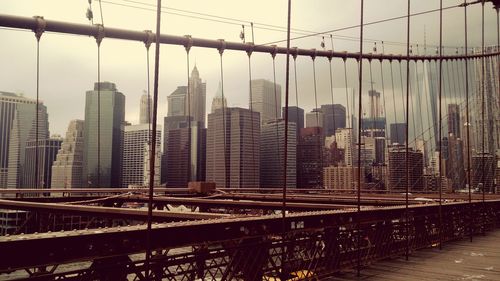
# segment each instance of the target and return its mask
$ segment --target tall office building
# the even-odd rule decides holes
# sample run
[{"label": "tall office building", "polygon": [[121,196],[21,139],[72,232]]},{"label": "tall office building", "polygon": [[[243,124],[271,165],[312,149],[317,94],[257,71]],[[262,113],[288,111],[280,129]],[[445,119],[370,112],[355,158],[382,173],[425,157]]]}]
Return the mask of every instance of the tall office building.
[{"label": "tall office building", "polygon": [[459,105],[455,104],[448,104],[448,133],[458,138],[461,136],[460,131],[461,127],[460,122],[461,124],[460,115],[460,110]]},{"label": "tall office building", "polygon": [[471,158],[471,184],[472,188],[476,188],[481,192],[484,187],[485,192],[490,192],[494,191],[495,167],[496,162],[494,157],[490,154],[484,153],[485,154],[473,155]]},{"label": "tall office building", "polygon": [[396,144],[394,143],[401,144],[405,144],[406,142],[406,123],[392,123],[394,124],[390,124],[390,138],[391,144]]},{"label": "tall office building", "polygon": [[182,116],[187,115],[186,111],[185,113],[186,105],[187,86],[178,86],[176,90],[170,94],[167,98],[168,104],[168,109],[167,116]]},{"label": "tall office building", "polygon": [[[7,178],[7,182],[6,186],[9,188],[18,188],[24,186],[23,178],[26,171],[25,153],[26,149],[26,144],[28,140],[36,139],[36,115],[38,115],[38,139],[42,140],[49,137],[47,107],[40,102],[38,108],[38,113],[36,112],[36,100],[26,98],[14,94],[10,95],[2,93],[2,110],[6,115],[2,115],[1,122],[7,130],[10,126],[10,133],[3,136],[2,147],[7,144],[8,150],[7,163],[8,167]],[[5,154],[0,157],[5,159]]]},{"label": "tall office building", "polygon": [[151,97],[146,94],[141,95],[140,104],[140,110],[139,123],[142,124],[147,124],[152,123],[153,111],[153,103]]},{"label": "tall office building", "polygon": [[[284,175],[284,162],[285,124],[284,119],[269,121],[261,126],[260,151],[260,187],[280,188],[283,187]],[[290,188],[296,187],[296,173],[297,169],[296,152],[296,123],[288,123],[287,160],[286,170],[287,174],[286,181],[286,186]]]},{"label": "tall office building", "polygon": [[70,121],[66,135],[57,154],[57,158],[52,165],[52,171],[51,188],[79,188],[84,186],[82,181],[83,161],[84,126],[84,120],[73,120]]},{"label": "tall office building", "polygon": [[186,95],[184,115],[189,115],[193,117],[193,121],[198,122],[203,129],[205,127],[206,105],[206,83],[202,82],[196,64],[191,73],[189,80],[189,93],[188,91],[189,97]]},{"label": "tall office building", "polygon": [[353,164],[353,145],[354,141],[352,129],[350,128],[340,128],[339,130],[338,128],[336,135],[337,143],[337,147],[344,150],[344,165],[348,166],[352,166]]},{"label": "tall office building", "polygon": [[405,190],[408,183],[407,180],[409,178],[409,191],[414,192],[423,190],[423,156],[422,152],[413,150],[410,147],[408,151],[408,156],[409,173],[407,178],[406,167],[406,150],[404,145],[396,145],[389,148],[389,178],[388,182],[390,191],[400,191]]},{"label": "tall office building", "polygon": [[369,90],[368,95],[369,93],[369,117],[370,119],[374,119],[382,117],[383,112],[382,107],[380,101],[380,92],[378,92],[374,90]]},{"label": "tall office building", "polygon": [[[123,147],[122,176],[122,187],[137,186],[143,186],[146,178],[147,180],[150,175],[146,172],[149,171],[150,155],[150,149],[152,137],[152,132],[148,124],[141,124],[137,125],[124,126]],[[161,126],[158,126],[156,133],[156,149],[155,167],[157,171],[155,169],[155,176],[154,185],[156,186],[160,184],[160,178],[159,169],[161,160],[158,153],[160,151],[161,143]]]},{"label": "tall office building", "polygon": [[460,138],[456,137],[450,133],[448,140],[448,158],[446,162],[446,166],[447,176],[451,181],[452,186],[453,190],[457,190],[465,188],[466,181],[465,174],[465,170],[463,152],[463,142]]},{"label": "tall office building", "polygon": [[[53,137],[47,139],[39,140],[38,143],[34,140],[30,140],[26,142],[25,161],[25,170],[23,176],[23,187],[30,188],[34,188],[36,187],[45,189],[51,187],[52,177],[52,166],[58,152],[61,147],[62,139],[57,137]],[[38,152],[38,164],[36,164],[37,157],[35,156]]]},{"label": "tall office building", "polygon": [[227,102],[226,98],[222,96],[222,87],[220,81],[218,87],[218,88],[215,96],[212,101],[211,109],[211,113],[214,113],[216,110],[221,109],[227,107]]},{"label": "tall office building", "polygon": [[[338,191],[348,191],[357,190],[358,186],[358,174],[359,168],[352,166],[330,166],[324,168],[324,189],[332,189]],[[361,182],[361,188],[363,188],[365,183],[365,179],[362,173]]]},{"label": "tall office building", "polygon": [[339,104],[329,104],[325,105],[321,105],[321,111],[323,114],[323,124],[324,132],[325,136],[330,136],[334,135],[337,129],[346,127],[346,109],[343,105]]},{"label": "tall office building", "polygon": [[251,88],[252,100],[251,107],[253,111],[261,113],[260,114],[261,125],[271,120],[281,119],[281,86],[270,81],[263,79],[251,80]]},{"label": "tall office building", "polygon": [[206,181],[215,182],[218,187],[229,187],[233,188],[258,187],[260,182],[259,166],[260,162],[260,116],[259,112],[253,112],[247,109],[239,108],[226,108],[224,118],[222,109],[208,115],[207,141],[206,148],[207,153],[206,160]]},{"label": "tall office building", "polygon": [[[168,135],[165,141],[167,144],[165,149],[166,165],[168,168],[163,171],[166,173],[166,182],[168,187],[179,187],[186,188],[189,181],[205,181],[205,168],[206,164],[205,160],[206,134],[206,129],[201,128],[201,124],[193,121],[191,127],[191,134],[189,134],[189,127],[185,127],[185,126],[169,130]],[[189,137],[191,137],[191,142],[189,142]]]},{"label": "tall office building", "polygon": [[321,109],[314,109],[310,112],[306,113],[306,128],[311,128],[318,127],[323,128],[324,126],[323,121],[324,123],[324,115]]},{"label": "tall office building", "polygon": [[182,128],[189,128],[189,120],[192,120],[192,116],[190,119],[188,116],[180,115],[175,116],[170,116],[164,117],[163,146],[163,150],[161,170],[162,170],[161,177],[161,182],[164,183],[167,181],[167,171],[171,169],[168,165],[167,161],[169,140],[169,135],[170,131]]},{"label": "tall office building", "polygon": [[[300,132],[300,129],[304,128],[304,111],[302,108],[295,106],[289,106],[288,109],[288,118],[289,122],[292,122],[296,124],[297,132]],[[285,115],[285,107],[283,107],[282,110],[282,116],[284,119]],[[299,134],[297,134],[298,138]]]},{"label": "tall office building", "polygon": [[[123,139],[123,128],[125,112],[125,97],[122,93],[117,91],[116,84],[109,82],[94,83],[94,90],[87,91],[86,95],[84,132],[84,162],[83,177],[85,186],[96,187],[120,187]],[[99,101],[98,90],[100,86],[100,117],[98,108]],[[98,125],[100,121],[100,130]]]},{"label": "tall office building", "polygon": [[298,160],[297,169],[297,188],[319,188],[323,186],[322,176],[324,161],[323,157],[324,147],[324,140],[322,128],[318,127],[307,128],[301,129],[299,143],[297,147],[297,156]]}]

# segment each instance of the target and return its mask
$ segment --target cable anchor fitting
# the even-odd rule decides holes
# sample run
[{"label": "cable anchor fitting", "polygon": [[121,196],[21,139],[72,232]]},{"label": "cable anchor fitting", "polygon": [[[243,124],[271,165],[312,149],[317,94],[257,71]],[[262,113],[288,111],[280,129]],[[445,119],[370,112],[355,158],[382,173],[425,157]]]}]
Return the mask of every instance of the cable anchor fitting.
[{"label": "cable anchor fitting", "polygon": [[317,50],[316,49],[312,49],[313,54],[312,52],[311,57],[314,62],[317,55]]},{"label": "cable anchor fitting", "polygon": [[219,52],[220,55],[222,56],[226,47],[226,43],[224,39],[218,39],[219,43],[220,41],[220,46],[221,47],[217,48]]},{"label": "cable anchor fitting", "polygon": [[294,59],[295,61],[298,56],[298,49],[297,47],[293,47],[293,51],[294,50],[292,54],[293,59]]},{"label": "cable anchor fitting", "polygon": [[277,45],[272,45],[270,46],[274,48],[273,49],[270,54],[271,54],[271,55],[273,59],[274,60],[276,56],[278,49]]},{"label": "cable anchor fitting", "polygon": [[151,30],[147,30],[143,31],[146,33],[146,39],[144,41],[145,46],[148,51],[151,45],[155,40],[155,35],[153,34]]},{"label": "cable anchor fitting", "polygon": [[97,28],[97,34],[95,36],[97,45],[100,46],[100,45],[102,41],[105,36],[105,32],[104,27],[102,24],[96,24]]},{"label": "cable anchor fitting", "polygon": [[247,45],[246,50],[246,52],[249,58],[252,55],[254,48],[255,47],[253,42],[247,42],[246,45]]},{"label": "cable anchor fitting", "polygon": [[42,16],[34,16],[34,18],[36,21],[36,28],[32,30],[35,34],[37,41],[40,41],[40,39],[45,30],[46,26],[46,22]]},{"label": "cable anchor fitting", "polygon": [[187,53],[189,53],[191,48],[193,45],[193,39],[191,35],[185,35],[186,40],[187,40],[185,45],[184,46]]}]

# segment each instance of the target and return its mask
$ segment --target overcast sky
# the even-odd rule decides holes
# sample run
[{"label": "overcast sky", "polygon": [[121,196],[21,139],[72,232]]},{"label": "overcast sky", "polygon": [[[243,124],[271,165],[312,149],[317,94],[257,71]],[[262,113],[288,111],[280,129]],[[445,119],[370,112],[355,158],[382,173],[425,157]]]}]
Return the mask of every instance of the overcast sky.
[{"label": "overcast sky", "polygon": [[[92,89],[97,77],[97,48],[94,38],[46,33],[39,44],[41,57],[40,96],[48,108],[51,134],[64,134],[70,119],[84,119],[85,90]],[[242,20],[241,24],[227,19],[222,23],[178,15],[187,13],[170,9],[162,15],[161,32],[165,34],[184,35],[209,39],[222,39],[238,42],[242,24],[246,25],[245,29],[247,40],[251,38],[249,22],[256,22],[254,33],[256,44],[265,44],[286,39],[286,33],[264,29],[258,23],[286,27],[286,0],[250,1],[220,0],[214,1],[172,0],[162,2],[166,7]],[[114,82],[126,98],[126,121],[138,123],[139,100],[143,90],[147,89],[146,68],[146,49],[142,43],[109,39],[104,39],[101,48],[101,80]],[[0,32],[0,90],[22,93],[29,97],[36,97],[36,41],[32,32],[7,30],[2,28]],[[311,31],[326,31],[359,24],[359,1],[331,0],[295,0],[292,7],[292,29]],[[89,24],[85,14],[88,4],[87,0],[54,0],[48,1],[26,0],[0,0],[0,13],[30,17],[36,15],[43,16],[47,19],[76,23]],[[102,0],[104,26],[137,30],[155,30],[155,12],[150,10],[157,1],[149,0]],[[161,118],[166,115],[167,97],[177,86],[186,84],[186,56],[183,46],[162,46],[160,55],[159,122],[163,123]],[[246,53],[227,51],[224,55],[224,70],[225,92],[229,106],[248,107],[248,63]],[[191,69],[196,61],[202,79],[207,82],[207,110],[208,112],[220,78],[219,57],[217,51],[212,49],[193,48],[191,52]],[[435,13],[412,17],[411,44],[424,46],[424,30],[427,45],[438,45],[439,14]],[[379,40],[377,51],[381,51],[380,41],[406,43],[406,19],[366,26],[364,38]],[[406,14],[406,1],[396,0],[365,0],[365,22],[381,20]],[[297,58],[299,105],[309,111],[314,105],[314,92],[311,58]],[[443,42],[444,46],[463,46],[463,8],[454,8],[444,11]],[[328,60],[321,58],[316,60],[317,83],[319,104],[331,102]],[[252,78],[273,79],[271,55],[254,53],[252,57]],[[469,7],[469,46],[481,46],[481,5]],[[334,33],[334,49],[358,52],[359,41],[342,39],[338,36],[359,37],[359,28],[354,28]],[[496,14],[489,2],[485,8],[486,45],[494,45],[496,41]],[[413,2],[411,9],[413,13],[439,8],[439,0],[418,0]],[[337,58],[334,62],[334,88],[344,88],[343,63]],[[292,41],[292,46],[321,49],[321,36]],[[284,96],[285,66],[285,56],[278,56],[276,60],[277,82],[282,85]],[[357,88],[355,61],[348,63],[348,87]],[[404,45],[385,43],[385,53],[405,53]],[[100,23],[99,1],[93,1],[94,23]],[[336,93],[336,102],[345,104],[345,93]],[[444,0],[443,7],[456,5],[464,1]],[[380,89],[380,71],[374,74],[375,88]],[[368,41],[364,52],[372,51],[373,41]],[[325,35],[325,43],[328,50],[331,46],[329,35]],[[367,81],[362,87],[369,89],[368,72],[364,72]],[[391,93],[392,88],[385,84],[386,95]],[[291,76],[291,94],[296,94]],[[428,53],[434,53],[436,47],[428,47]],[[154,47],[151,51],[151,67],[153,63]],[[446,51],[453,54],[455,49],[451,48]],[[292,37],[303,35],[295,32]],[[296,102],[293,95],[291,106]],[[384,67],[385,76],[389,67]]]}]

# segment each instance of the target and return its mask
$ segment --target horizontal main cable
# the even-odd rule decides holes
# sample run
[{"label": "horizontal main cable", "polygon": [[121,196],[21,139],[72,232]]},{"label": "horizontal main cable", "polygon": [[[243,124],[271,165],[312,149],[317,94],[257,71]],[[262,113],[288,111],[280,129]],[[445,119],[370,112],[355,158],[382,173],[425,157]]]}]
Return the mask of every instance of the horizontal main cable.
[{"label": "horizontal main cable", "polygon": [[[99,25],[91,25],[63,22],[43,19],[38,21],[34,18],[0,14],[0,27],[4,27],[31,30],[36,30],[41,21],[44,23],[46,32],[51,32],[95,37],[100,34],[100,29]],[[258,45],[256,46],[251,43],[241,43],[225,41],[222,39],[215,40],[199,38],[195,38],[188,36],[177,36],[164,34],[160,34],[160,43],[163,44],[185,46],[192,43],[192,47],[201,47],[205,48],[220,49],[222,45],[226,50],[245,51],[250,49],[254,52],[267,53],[271,54],[273,53],[285,55],[287,51],[286,47],[281,47]],[[104,30],[104,37],[109,38],[145,42],[149,39],[150,33],[145,31],[137,31],[106,27]],[[295,47],[291,49],[291,53],[300,56],[310,56],[315,55],[319,57],[332,58],[359,59],[359,53],[326,51],[328,50],[300,49]],[[369,54],[362,54],[363,59],[406,61],[407,57],[403,55],[381,54]],[[448,60],[472,58],[480,58],[483,54],[470,54],[466,55],[454,55],[442,56],[442,60]],[[410,60],[438,60],[439,56],[414,55],[409,57]],[[500,51],[484,54],[485,57],[500,55]]]}]

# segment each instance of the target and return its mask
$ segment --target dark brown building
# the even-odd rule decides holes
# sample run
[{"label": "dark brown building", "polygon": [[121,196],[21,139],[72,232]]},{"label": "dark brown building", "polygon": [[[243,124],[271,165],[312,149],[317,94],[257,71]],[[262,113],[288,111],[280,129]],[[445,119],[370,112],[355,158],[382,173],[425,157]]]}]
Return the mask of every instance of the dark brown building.
[{"label": "dark brown building", "polygon": [[324,142],[323,132],[321,127],[311,127],[307,128],[300,129],[300,137],[297,149],[297,158],[298,162],[297,167],[297,188],[320,188],[323,186],[322,171],[325,164],[323,152]]},{"label": "dark brown building", "polygon": [[[402,191],[406,190],[407,183],[406,162],[406,151],[405,146],[401,145],[390,147],[389,154],[389,181],[388,179],[389,190],[394,191]],[[419,151],[416,151],[410,148],[408,152],[409,158],[409,178],[410,182],[409,191],[419,191],[423,190],[423,153]]]}]

